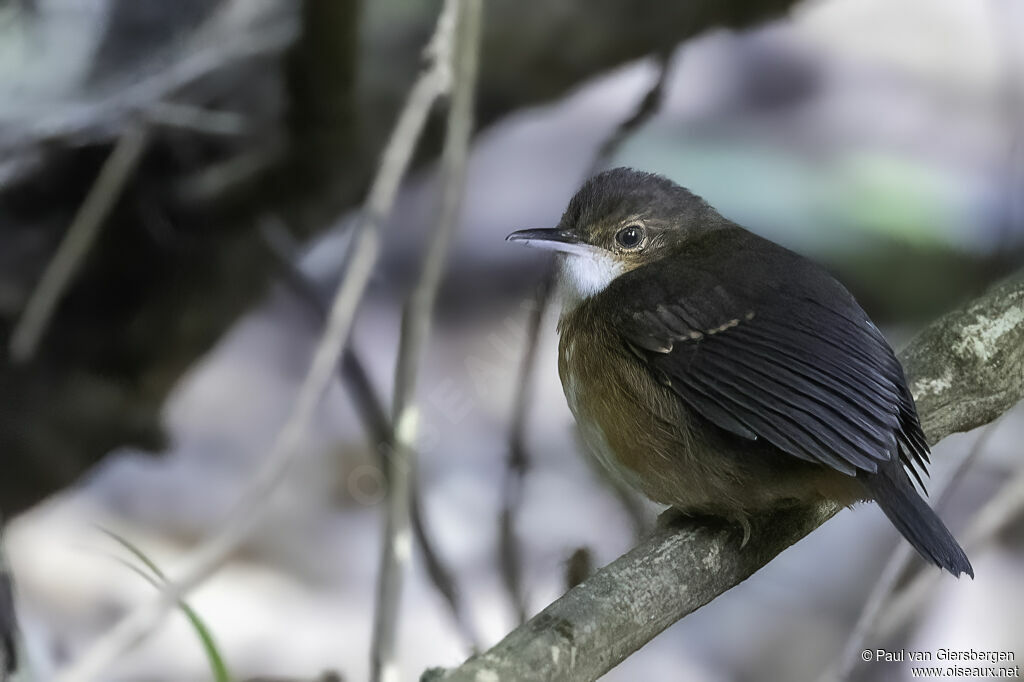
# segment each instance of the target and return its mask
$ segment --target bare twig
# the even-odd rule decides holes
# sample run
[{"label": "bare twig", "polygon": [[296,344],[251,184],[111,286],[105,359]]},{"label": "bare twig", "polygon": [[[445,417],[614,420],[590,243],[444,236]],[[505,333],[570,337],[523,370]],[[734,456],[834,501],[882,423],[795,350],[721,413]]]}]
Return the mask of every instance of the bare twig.
[{"label": "bare twig", "polygon": [[[911,562],[915,552],[910,544],[900,540],[891,557],[880,574],[867,598],[853,629],[837,660],[829,666],[818,681],[825,682],[846,680],[860,658],[858,654],[864,649],[864,643],[875,628],[877,622],[906,568]],[[965,472],[984,450],[1000,420],[996,420],[988,425],[974,443],[970,451],[945,480],[935,504],[937,510],[941,509],[948,500]]]},{"label": "bare twig", "polygon": [[283,139],[270,137],[271,139],[262,141],[260,145],[220,161],[214,162],[175,182],[172,191],[176,199],[183,204],[193,206],[219,199],[240,189],[253,181],[284,158],[287,150]]},{"label": "bare twig", "polygon": [[[749,542],[742,549],[736,528],[707,519],[692,519],[673,528],[659,528],[637,547],[573,589],[485,653],[473,657],[453,671],[427,671],[423,680],[453,682],[493,679],[582,681],[596,679],[673,623],[739,583],[840,510],[835,505],[823,504],[811,509],[783,509],[755,519]],[[941,318],[924,330],[900,355],[913,387],[929,442],[934,443],[953,432],[968,430],[993,419],[1024,398],[1024,275],[1022,270],[967,306]],[[972,538],[998,527],[1024,508],[1024,477],[1022,473],[976,520],[978,531],[966,533],[968,549]]]},{"label": "bare twig", "polygon": [[240,136],[249,132],[248,118],[236,112],[212,110],[181,103],[158,101],[148,106],[145,111],[145,118],[153,124],[186,130],[209,135],[226,136]]},{"label": "bare twig", "polygon": [[[118,91],[109,98],[61,110],[49,116],[45,116],[7,136],[0,135],[0,151],[25,148],[44,141],[87,137],[105,131],[114,130],[123,125],[124,117],[147,111],[150,106],[163,107],[159,103],[181,88],[233,63],[256,56],[275,53],[287,47],[296,37],[296,27],[288,22],[274,21],[263,31],[240,35],[227,40],[220,40],[194,50],[164,70]],[[215,17],[210,20],[209,29],[219,19]]]},{"label": "bare twig", "polygon": [[656,55],[656,62],[658,73],[655,81],[640,101],[631,115],[618,124],[612,132],[599,147],[587,174],[589,176],[599,172],[615,155],[629,137],[649,121],[659,111],[663,101],[665,88],[671,71],[672,50],[665,50]]},{"label": "bare twig", "polygon": [[1024,223],[1024,201],[1021,190],[1024,186],[1024,111],[1024,89],[1020,86],[1024,78],[1024,61],[1018,57],[1017,45],[1019,37],[1015,28],[1019,23],[1012,10],[1020,10],[1011,4],[991,3],[989,16],[993,33],[993,42],[1002,63],[1001,101],[1007,137],[1005,146],[1006,154],[1003,171],[998,175],[1003,179],[1003,190],[1005,197],[999,217],[1000,224],[999,247],[1012,248],[1014,236]]},{"label": "bare twig", "polygon": [[11,335],[9,346],[11,360],[17,364],[31,360],[57,306],[85,260],[101,231],[103,225],[119,199],[125,186],[145,151],[149,137],[148,128],[142,125],[131,125],[124,131],[102,167],[96,180],[75,216],[54,256],[45,269],[39,283],[32,293]]},{"label": "bare twig", "polygon": [[413,446],[418,434],[417,380],[449,247],[456,227],[464,189],[470,137],[472,132],[482,6],[482,0],[446,0],[439,24],[451,22],[453,27],[434,43],[434,58],[438,63],[451,65],[452,95],[440,168],[441,204],[435,230],[428,244],[420,276],[410,295],[403,316],[395,379],[393,419],[393,451],[389,463],[389,484],[371,654],[371,681],[390,682],[398,679],[396,646],[398,617],[404,571],[411,555],[409,512],[415,463]]},{"label": "bare twig", "polygon": [[[469,650],[479,650],[479,639],[465,612],[453,572],[445,564],[427,532],[418,484],[414,478],[410,511],[412,530],[430,580],[449,608],[455,624]],[[345,349],[340,367],[342,378],[349,390],[368,436],[372,451],[379,456],[379,464],[384,472],[388,471],[386,451],[379,446],[390,442],[392,435],[391,421],[362,361],[350,343]],[[327,315],[327,304],[312,282],[294,264],[294,249],[287,229],[276,220],[261,224],[263,240],[277,263],[287,285],[323,323]]]},{"label": "bare twig", "polygon": [[178,580],[168,584],[159,597],[136,608],[97,641],[59,675],[59,682],[83,682],[96,678],[120,655],[148,635],[183,596],[207,579],[259,526],[268,507],[267,500],[284,477],[306,431],[315,410],[332,379],[338,356],[348,337],[354,316],[379,254],[381,225],[391,211],[400,181],[404,176],[433,104],[446,89],[448,80],[445,69],[435,60],[429,64],[413,85],[382,155],[380,165],[353,235],[353,243],[347,257],[345,273],[333,300],[326,327],[317,347],[293,408],[261,465],[248,483],[240,501],[218,531],[191,554]]},{"label": "bare twig", "polygon": [[541,284],[532,301],[526,334],[527,339],[517,381],[509,432],[509,444],[503,488],[503,503],[499,518],[499,567],[505,587],[511,599],[518,623],[524,623],[528,615],[526,599],[522,577],[522,554],[519,541],[515,531],[515,522],[521,502],[525,477],[529,467],[529,457],[525,444],[526,422],[533,392],[536,358],[544,315],[554,284],[555,269],[549,265]]},{"label": "bare twig", "polygon": [[[519,624],[526,620],[528,608],[522,577],[522,553],[515,529],[525,478],[530,466],[530,459],[525,444],[528,410],[533,393],[534,370],[544,316],[555,287],[556,272],[552,258],[532,302],[527,328],[526,341],[517,380],[508,440],[509,444],[503,488],[503,502],[499,520],[499,566],[503,581],[512,603]],[[670,69],[671,49],[657,54],[658,75],[654,83],[641,99],[632,113],[617,125],[599,146],[586,173],[587,178],[601,170],[621,147],[631,134],[640,128],[656,114],[661,104]],[[638,530],[643,529],[645,525],[641,507],[633,502],[632,493],[609,479],[616,496]]]},{"label": "bare twig", "polygon": [[[970,525],[962,534],[964,549],[970,552],[982,549],[996,538],[1000,532],[1021,519],[1024,514],[1024,470],[1020,470],[1000,488],[999,492],[975,514]],[[882,639],[892,636],[912,619],[927,602],[940,576],[930,572],[921,572],[916,575],[902,590],[891,599],[876,620],[876,633]]]},{"label": "bare twig", "polygon": [[[260,225],[261,241],[267,248],[288,289],[302,302],[321,324],[326,321],[329,310],[329,303],[313,282],[295,265],[296,247],[289,231],[278,217],[262,220]],[[354,404],[369,438],[372,450],[378,453],[380,444],[389,442],[392,426],[383,402],[372,383],[361,357],[349,341],[344,348],[342,360],[339,367],[343,381],[351,392]]]},{"label": "bare twig", "polygon": [[344,682],[343,676],[339,673],[332,671],[326,671],[314,678],[263,676],[246,679],[244,682]]}]

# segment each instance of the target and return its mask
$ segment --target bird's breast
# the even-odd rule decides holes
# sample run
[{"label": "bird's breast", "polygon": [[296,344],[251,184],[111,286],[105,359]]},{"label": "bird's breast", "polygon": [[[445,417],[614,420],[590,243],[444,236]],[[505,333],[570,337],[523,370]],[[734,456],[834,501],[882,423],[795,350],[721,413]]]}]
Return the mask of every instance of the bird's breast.
[{"label": "bird's breast", "polygon": [[677,398],[651,379],[650,375],[619,343],[612,333],[597,323],[591,324],[563,321],[559,346],[559,373],[568,404],[577,422],[581,436],[597,460],[618,479],[646,494],[654,500],[669,503],[678,496],[687,450],[687,420],[684,407]]},{"label": "bird's breast", "polygon": [[622,482],[633,487],[642,487],[635,469],[626,465],[606,434],[606,429],[614,433],[617,428],[617,420],[593,398],[602,391],[608,391],[611,387],[604,386],[596,378],[585,361],[579,362],[576,342],[560,344],[559,368],[561,381],[568,405],[576,420],[580,434],[589,450],[606,470]]}]

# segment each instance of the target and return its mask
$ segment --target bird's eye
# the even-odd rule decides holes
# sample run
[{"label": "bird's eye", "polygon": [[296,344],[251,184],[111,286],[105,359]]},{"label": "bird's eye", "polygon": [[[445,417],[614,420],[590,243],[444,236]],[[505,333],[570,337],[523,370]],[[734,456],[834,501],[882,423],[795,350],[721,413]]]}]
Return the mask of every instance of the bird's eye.
[{"label": "bird's eye", "polygon": [[645,235],[644,229],[641,225],[635,224],[631,224],[619,230],[615,236],[616,242],[622,247],[628,249],[635,249],[642,243]]}]

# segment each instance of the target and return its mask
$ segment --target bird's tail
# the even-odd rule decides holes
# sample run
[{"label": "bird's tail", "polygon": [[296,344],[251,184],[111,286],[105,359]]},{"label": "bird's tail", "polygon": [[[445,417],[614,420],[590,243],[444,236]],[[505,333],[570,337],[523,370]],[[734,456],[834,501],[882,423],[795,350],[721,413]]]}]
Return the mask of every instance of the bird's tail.
[{"label": "bird's tail", "polygon": [[8,680],[8,675],[18,671],[18,639],[19,635],[15,610],[12,579],[6,558],[4,543],[4,529],[0,520],[0,680]]},{"label": "bird's tail", "polygon": [[882,510],[897,529],[924,558],[957,577],[964,573],[974,578],[973,569],[964,551],[937,515],[920,496],[914,488],[909,478],[901,468],[894,467],[888,470],[879,470],[878,473],[862,475],[862,480]]}]

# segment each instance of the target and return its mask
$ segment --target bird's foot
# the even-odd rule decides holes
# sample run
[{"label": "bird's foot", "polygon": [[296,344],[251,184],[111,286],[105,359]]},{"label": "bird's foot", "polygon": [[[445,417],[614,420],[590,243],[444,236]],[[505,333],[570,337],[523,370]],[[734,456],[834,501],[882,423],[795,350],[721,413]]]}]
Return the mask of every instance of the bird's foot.
[{"label": "bird's foot", "polygon": [[675,507],[669,507],[658,515],[655,526],[659,529],[685,527],[695,525],[714,527],[727,526],[731,520],[720,515],[691,511],[685,511]]},{"label": "bird's foot", "polygon": [[709,524],[720,525],[725,524],[727,529],[730,522],[737,524],[742,532],[740,549],[745,548],[751,538],[752,528],[749,518],[745,515],[739,515],[727,517],[715,515],[704,515],[684,512],[675,507],[670,507],[657,516],[656,527],[660,529],[676,527],[698,519]]},{"label": "bird's foot", "polygon": [[741,551],[746,546],[750,539],[752,528],[749,519],[745,516],[738,516],[736,521],[742,530],[743,534],[740,546]]}]

